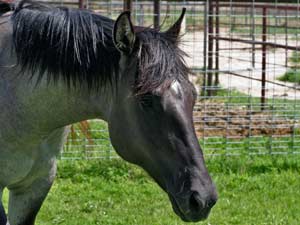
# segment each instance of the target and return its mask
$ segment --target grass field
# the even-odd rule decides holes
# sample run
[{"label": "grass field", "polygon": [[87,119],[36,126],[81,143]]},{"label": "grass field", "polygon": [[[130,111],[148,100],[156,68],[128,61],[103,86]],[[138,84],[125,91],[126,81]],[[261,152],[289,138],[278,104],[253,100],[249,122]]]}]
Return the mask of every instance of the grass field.
[{"label": "grass field", "polygon": [[300,82],[300,70],[298,69],[290,69],[290,70],[286,72],[283,76],[279,77],[278,80],[283,81],[295,83],[299,84]]},{"label": "grass field", "polygon": [[[143,171],[135,166],[130,165],[120,160],[102,161],[93,160],[89,161],[59,161],[58,177],[40,213],[36,223],[40,225],[60,224],[67,225],[93,225],[97,224],[106,225],[179,225],[185,224],[174,214],[166,195]],[[251,158],[247,157],[231,158],[211,158],[207,160],[208,167],[213,178],[216,182],[219,194],[219,200],[208,220],[196,224],[225,225],[242,224],[249,225],[299,225],[300,211],[300,156],[295,156],[291,158],[265,156]],[[7,193],[5,193],[5,202],[7,202]]]},{"label": "grass field", "polygon": [[296,51],[294,51],[292,55],[289,59],[290,62],[292,67],[288,70],[285,74],[278,78],[278,80],[283,81],[291,82],[299,84],[300,82],[300,53]]}]

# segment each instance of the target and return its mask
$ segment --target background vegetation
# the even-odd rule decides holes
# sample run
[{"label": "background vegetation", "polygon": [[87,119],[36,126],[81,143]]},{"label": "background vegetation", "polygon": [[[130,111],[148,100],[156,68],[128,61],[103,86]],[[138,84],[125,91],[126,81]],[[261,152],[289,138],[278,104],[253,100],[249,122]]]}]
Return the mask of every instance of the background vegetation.
[{"label": "background vegetation", "polygon": [[291,64],[291,69],[288,70],[283,76],[279,77],[280,82],[281,81],[284,81],[296,83],[300,84],[300,52],[298,51],[294,51],[291,58],[289,60]]}]

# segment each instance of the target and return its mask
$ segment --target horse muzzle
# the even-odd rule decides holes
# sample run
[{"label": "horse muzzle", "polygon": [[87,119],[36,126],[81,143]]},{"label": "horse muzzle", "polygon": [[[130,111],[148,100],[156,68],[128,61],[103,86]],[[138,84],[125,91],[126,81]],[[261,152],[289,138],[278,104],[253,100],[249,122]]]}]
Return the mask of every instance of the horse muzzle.
[{"label": "horse muzzle", "polygon": [[216,191],[213,191],[212,194],[206,196],[205,198],[201,196],[198,192],[194,191],[190,191],[189,193],[184,196],[169,195],[172,205],[174,211],[183,221],[188,222],[197,222],[203,220],[205,220],[208,216],[212,207],[214,206],[217,201],[217,196]]}]

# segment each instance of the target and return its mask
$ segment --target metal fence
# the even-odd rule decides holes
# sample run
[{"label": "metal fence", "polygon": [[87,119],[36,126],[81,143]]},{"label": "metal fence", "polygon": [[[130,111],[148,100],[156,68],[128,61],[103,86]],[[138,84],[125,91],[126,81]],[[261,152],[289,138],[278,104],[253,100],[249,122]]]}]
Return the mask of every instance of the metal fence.
[{"label": "metal fence", "polygon": [[[299,124],[299,86],[300,46],[299,39],[300,19],[299,4],[281,4],[276,2],[270,3],[237,3],[230,1],[225,2],[217,1],[210,1],[207,5],[207,61],[201,99],[198,107],[199,113],[195,113],[197,129],[201,137],[205,151],[211,154],[225,154],[229,155],[244,154],[279,154],[300,153]],[[294,77],[296,82],[284,82],[292,79],[287,77]]]},{"label": "metal fence", "polygon": [[[187,13],[183,27],[184,36],[181,47],[191,56],[185,59],[195,73],[191,78],[197,88],[199,95],[194,114],[195,128],[205,155],[276,154],[300,154],[300,94],[300,0],[282,4],[279,0],[266,3],[259,1],[220,1],[216,0],[204,1],[181,1],[173,2],[161,1],[159,5],[149,1],[126,1],[127,5],[122,1],[56,1],[55,4],[67,4],[72,7],[80,6],[94,10],[102,14],[114,18],[123,10],[124,6],[132,9],[134,20],[136,25],[148,26],[153,25],[157,27],[160,23],[162,30],[166,29],[180,14],[182,7],[187,7]],[[86,125],[76,125],[72,133],[74,140],[69,139],[62,155],[63,159],[98,158],[113,158],[117,156],[110,144],[106,124],[100,121],[91,121],[89,127],[90,131],[84,135],[80,133],[80,126]]]}]

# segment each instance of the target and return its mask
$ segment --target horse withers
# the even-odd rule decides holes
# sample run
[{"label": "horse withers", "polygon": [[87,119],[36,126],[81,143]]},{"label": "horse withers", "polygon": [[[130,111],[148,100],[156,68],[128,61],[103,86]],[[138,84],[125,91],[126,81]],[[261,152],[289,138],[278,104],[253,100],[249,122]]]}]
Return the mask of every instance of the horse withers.
[{"label": "horse withers", "polygon": [[184,61],[185,54],[178,48],[180,27],[185,11],[169,30],[162,32],[153,29],[133,26],[128,12],[122,13],[116,21],[88,11],[49,6],[24,0],[17,4],[11,16],[1,17],[0,22],[0,152],[0,194],[5,187],[9,190],[9,202],[7,218],[0,204],[1,225],[5,225],[6,219],[10,225],[33,225],[37,214],[53,182],[56,171],[56,158],[63,146],[67,133],[67,126],[78,121],[97,118],[107,121],[112,144],[122,158],[145,169],[168,195],[174,210],[184,221],[198,221],[206,218],[217,199],[216,189],[206,169],[202,152],[195,134],[192,115],[196,94],[195,89],[188,79],[189,70]]}]

